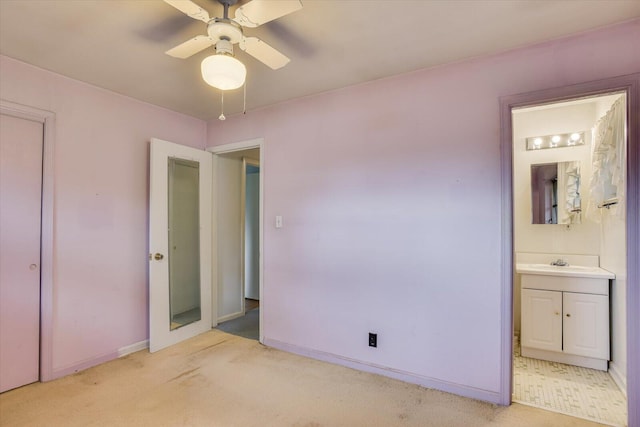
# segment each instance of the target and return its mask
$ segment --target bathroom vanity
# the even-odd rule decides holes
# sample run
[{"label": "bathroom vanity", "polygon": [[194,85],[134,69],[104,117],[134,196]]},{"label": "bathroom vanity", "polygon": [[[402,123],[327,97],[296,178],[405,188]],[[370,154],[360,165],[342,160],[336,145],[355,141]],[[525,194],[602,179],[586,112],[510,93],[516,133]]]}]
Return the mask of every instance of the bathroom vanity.
[{"label": "bathroom vanity", "polygon": [[613,273],[598,267],[576,266],[557,266],[545,264],[516,264],[516,270],[521,276],[521,356],[552,361],[607,371],[610,357],[609,297],[610,280],[616,278]]}]

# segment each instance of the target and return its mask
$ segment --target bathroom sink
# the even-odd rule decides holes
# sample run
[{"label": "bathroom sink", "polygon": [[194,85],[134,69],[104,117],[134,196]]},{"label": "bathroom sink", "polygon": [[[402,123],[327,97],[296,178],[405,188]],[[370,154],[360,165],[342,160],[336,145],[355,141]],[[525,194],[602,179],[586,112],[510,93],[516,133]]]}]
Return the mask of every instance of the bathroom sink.
[{"label": "bathroom sink", "polygon": [[581,266],[572,265],[564,266],[560,266],[545,264],[534,264],[518,263],[516,266],[516,272],[522,274],[527,274],[553,276],[574,277],[594,278],[611,279],[615,279],[615,274],[599,267]]}]

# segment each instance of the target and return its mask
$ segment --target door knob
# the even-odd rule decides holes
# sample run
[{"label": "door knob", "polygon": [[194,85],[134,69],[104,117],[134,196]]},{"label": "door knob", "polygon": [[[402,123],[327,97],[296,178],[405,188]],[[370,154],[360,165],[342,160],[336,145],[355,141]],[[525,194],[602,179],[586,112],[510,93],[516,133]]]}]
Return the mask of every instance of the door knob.
[{"label": "door knob", "polygon": [[154,258],[155,260],[159,260],[158,261],[163,259],[164,257],[164,255],[159,253],[155,253]]},{"label": "door knob", "polygon": [[29,269],[32,270],[36,270],[37,268],[37,264],[30,264]]}]

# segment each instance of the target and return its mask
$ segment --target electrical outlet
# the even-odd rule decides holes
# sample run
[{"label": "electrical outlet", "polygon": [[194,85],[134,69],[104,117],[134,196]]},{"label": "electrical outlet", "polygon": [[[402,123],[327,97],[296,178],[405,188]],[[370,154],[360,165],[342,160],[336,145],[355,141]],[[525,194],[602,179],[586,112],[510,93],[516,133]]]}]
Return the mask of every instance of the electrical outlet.
[{"label": "electrical outlet", "polygon": [[377,334],[375,333],[369,333],[369,346],[372,347],[377,347]]}]

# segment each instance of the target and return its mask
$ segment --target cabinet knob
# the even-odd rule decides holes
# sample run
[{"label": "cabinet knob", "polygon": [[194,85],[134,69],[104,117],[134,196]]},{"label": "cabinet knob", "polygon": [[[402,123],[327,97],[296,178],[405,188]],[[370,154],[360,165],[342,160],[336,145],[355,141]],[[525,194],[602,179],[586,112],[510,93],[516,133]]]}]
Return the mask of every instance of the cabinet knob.
[{"label": "cabinet knob", "polygon": [[567,312],[566,317],[570,317],[572,316],[568,313]]},{"label": "cabinet knob", "polygon": [[560,314],[557,310],[555,313],[555,315],[559,315]]}]

